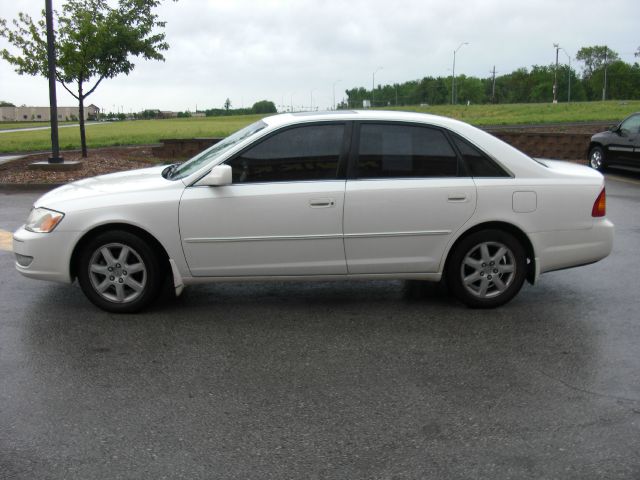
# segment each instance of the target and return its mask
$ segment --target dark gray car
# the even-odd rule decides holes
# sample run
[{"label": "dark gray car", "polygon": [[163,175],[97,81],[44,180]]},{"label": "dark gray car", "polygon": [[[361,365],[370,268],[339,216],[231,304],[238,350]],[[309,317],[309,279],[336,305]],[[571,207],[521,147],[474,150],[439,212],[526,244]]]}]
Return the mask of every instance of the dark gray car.
[{"label": "dark gray car", "polygon": [[640,170],[640,112],[631,115],[624,120],[618,125],[607,131],[598,133],[592,136],[588,152],[589,165],[593,168],[602,171],[610,166],[629,168]]}]

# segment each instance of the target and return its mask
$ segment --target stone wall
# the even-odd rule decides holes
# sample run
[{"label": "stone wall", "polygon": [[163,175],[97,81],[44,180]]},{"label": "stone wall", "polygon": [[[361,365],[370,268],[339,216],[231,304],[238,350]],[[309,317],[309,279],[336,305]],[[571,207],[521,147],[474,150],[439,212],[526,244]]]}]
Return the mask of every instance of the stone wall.
[{"label": "stone wall", "polygon": [[156,157],[166,159],[176,159],[181,160],[190,158],[194,156],[209,147],[219,142],[223,138],[194,138],[192,139],[165,139],[161,140],[161,145],[152,148],[153,155]]},{"label": "stone wall", "polygon": [[490,133],[532,157],[579,161],[586,161],[591,134],[580,133],[526,132],[490,131]]}]

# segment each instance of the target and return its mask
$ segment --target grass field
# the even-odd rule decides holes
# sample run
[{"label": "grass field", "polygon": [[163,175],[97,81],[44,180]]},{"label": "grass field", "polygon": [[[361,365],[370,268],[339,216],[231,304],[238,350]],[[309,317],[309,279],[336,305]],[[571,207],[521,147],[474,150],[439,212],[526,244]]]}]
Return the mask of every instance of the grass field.
[{"label": "grass field", "polygon": [[[397,109],[431,113],[456,118],[479,126],[522,124],[555,123],[589,121],[599,121],[615,123],[629,114],[640,110],[640,101],[618,102],[619,101],[604,102],[562,103],[556,105],[543,104],[485,105],[458,106],[444,105],[420,107],[403,107]],[[240,116],[112,122],[107,122],[86,126],[88,148],[108,146],[152,144],[167,138],[185,138],[225,136],[259,119],[261,115]],[[0,133],[0,153],[38,151],[50,149],[50,131],[37,131]],[[79,148],[79,128],[70,127],[59,130],[60,144],[62,150]]]}]

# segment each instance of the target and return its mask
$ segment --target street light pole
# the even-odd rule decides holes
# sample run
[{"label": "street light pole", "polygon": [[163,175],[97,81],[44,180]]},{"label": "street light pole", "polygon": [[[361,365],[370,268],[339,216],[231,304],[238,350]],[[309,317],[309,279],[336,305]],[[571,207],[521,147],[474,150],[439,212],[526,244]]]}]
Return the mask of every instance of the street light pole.
[{"label": "street light pole", "polygon": [[452,105],[455,104],[456,99],[455,96],[455,71],[456,55],[457,51],[465,45],[469,45],[469,43],[467,42],[463,42],[454,50],[453,55],[452,79],[452,102],[451,100]]},{"label": "street light pole", "polygon": [[571,95],[571,57],[565,49],[561,47],[561,48],[567,57],[568,59],[568,70],[569,68],[568,75],[568,103],[570,103]]},{"label": "street light pole", "polygon": [[48,159],[48,163],[63,163],[64,161],[59,152],[58,123],[57,105],[56,84],[56,67],[55,40],[53,24],[53,13],[52,0],[45,0],[47,39],[48,78],[49,82],[50,112],[50,118],[52,150],[52,156]]},{"label": "street light pole", "polygon": [[310,92],[310,111],[313,111],[313,92],[317,89],[312,89]]},{"label": "street light pole", "polygon": [[335,87],[337,83],[341,82],[341,80],[336,80],[338,81],[333,82],[332,88],[333,92],[333,110],[336,110],[335,90]]},{"label": "street light pole", "polygon": [[374,108],[375,104],[375,74],[383,68],[384,67],[380,66],[373,72],[372,79],[372,103],[371,108]]},{"label": "street light pole", "polygon": [[556,104],[558,103],[557,98],[557,81],[558,59],[558,53],[560,48],[562,48],[558,45],[560,44],[554,43],[554,47],[556,50],[556,62],[554,74],[553,96],[553,103]]}]

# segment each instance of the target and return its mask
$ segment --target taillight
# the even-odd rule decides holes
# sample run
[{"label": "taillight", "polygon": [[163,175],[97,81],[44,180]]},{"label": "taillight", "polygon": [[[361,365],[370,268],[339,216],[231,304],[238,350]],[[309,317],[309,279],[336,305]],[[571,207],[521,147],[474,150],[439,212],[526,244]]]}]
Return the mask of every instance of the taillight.
[{"label": "taillight", "polygon": [[595,201],[592,210],[592,217],[601,217],[605,216],[606,212],[606,197],[605,188],[603,188],[601,192]]}]

